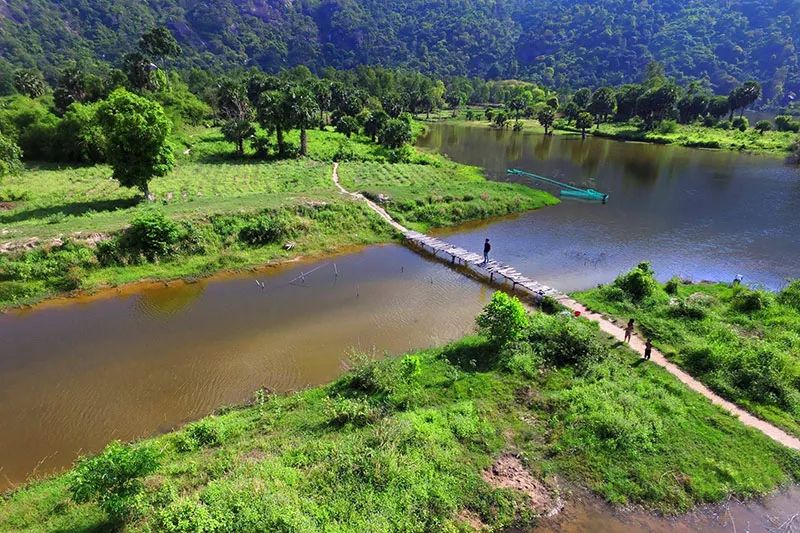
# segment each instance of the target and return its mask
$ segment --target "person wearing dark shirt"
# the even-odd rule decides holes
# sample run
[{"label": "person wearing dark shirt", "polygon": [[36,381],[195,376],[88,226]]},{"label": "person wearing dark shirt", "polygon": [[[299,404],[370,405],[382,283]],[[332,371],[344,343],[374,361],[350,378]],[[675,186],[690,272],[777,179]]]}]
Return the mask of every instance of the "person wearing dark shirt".
[{"label": "person wearing dark shirt", "polygon": [[485,241],[484,248],[484,264],[488,264],[489,260],[489,255],[491,250],[491,246],[488,237]]}]

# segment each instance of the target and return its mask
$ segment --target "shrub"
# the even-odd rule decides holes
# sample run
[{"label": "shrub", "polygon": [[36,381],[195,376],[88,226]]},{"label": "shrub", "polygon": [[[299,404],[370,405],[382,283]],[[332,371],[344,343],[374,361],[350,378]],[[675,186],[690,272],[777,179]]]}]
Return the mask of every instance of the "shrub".
[{"label": "shrub", "polygon": [[754,400],[787,407],[789,402],[790,394],[790,387],[785,377],[786,361],[784,357],[765,347],[747,349],[741,353],[736,363],[729,369],[733,385],[746,393],[748,397]]},{"label": "shrub", "polygon": [[687,318],[697,320],[701,320],[707,316],[706,310],[702,307],[696,304],[681,300],[675,305],[670,307],[670,315],[675,318]]},{"label": "shrub", "polygon": [[664,134],[668,134],[676,132],[678,129],[678,125],[676,121],[672,120],[665,120],[660,123],[659,129],[659,133]]},{"label": "shrub", "polygon": [[571,365],[583,368],[600,358],[602,351],[596,335],[596,326],[584,320],[576,319],[569,315],[558,315],[552,316],[541,314],[535,314],[528,329],[528,340],[535,352],[542,356],[546,361],[559,366]]},{"label": "shrub", "polygon": [[142,488],[141,478],[153,473],[158,465],[156,452],[148,447],[138,447],[124,446],[117,440],[108,445],[102,454],[92,458],[81,459],[69,475],[69,489],[76,502],[96,501],[113,520],[121,521],[128,517],[132,511],[135,497]]},{"label": "shrub", "polygon": [[604,299],[610,302],[623,302],[627,299],[627,295],[625,291],[618,286],[613,284],[611,285],[606,285],[601,289],[601,293]]},{"label": "shrub", "polygon": [[766,120],[759,120],[754,127],[754,129],[758,131],[762,134],[767,131],[773,130],[772,129],[772,124],[770,121]]},{"label": "shrub", "polygon": [[703,374],[715,369],[721,365],[721,362],[710,347],[706,345],[700,346],[691,346],[684,349],[681,353],[682,358],[687,368],[696,373]]},{"label": "shrub", "polygon": [[515,121],[513,125],[513,131],[518,132],[522,131],[524,128],[524,124],[520,121]]},{"label": "shrub", "polygon": [[733,120],[731,125],[733,129],[738,129],[743,132],[746,131],[749,126],[749,120],[745,117],[738,117]]},{"label": "shrub", "polygon": [[254,149],[256,157],[263,159],[268,158],[273,148],[273,145],[270,136],[264,133],[257,133],[251,140],[251,147]]},{"label": "shrub", "polygon": [[794,120],[791,116],[785,115],[780,115],[775,117],[775,126],[776,130],[781,132],[785,131],[796,132],[794,133],[800,132],[800,121]]},{"label": "shrub", "polygon": [[256,246],[269,244],[277,242],[284,238],[289,236],[292,232],[291,223],[287,216],[282,214],[265,212],[251,219],[244,223],[239,231],[239,236],[242,241],[249,245]]},{"label": "shrub", "polygon": [[219,521],[214,518],[206,506],[193,500],[187,499],[182,499],[172,503],[167,507],[158,512],[157,517],[159,531],[170,533],[211,533],[219,530],[220,526]]},{"label": "shrub", "polygon": [[352,161],[356,159],[355,151],[352,144],[349,139],[345,138],[340,140],[338,145],[337,152],[333,155],[333,160],[338,162],[347,161]]},{"label": "shrub", "polygon": [[337,398],[326,397],[324,400],[324,409],[325,415],[331,425],[341,426],[350,423],[356,426],[364,426],[373,421],[377,418],[377,412],[365,399]]},{"label": "shrub", "polygon": [[672,295],[677,294],[679,285],[680,285],[680,281],[675,275],[669,280],[667,281],[664,287],[666,293]]},{"label": "shrub", "polygon": [[154,262],[172,255],[176,250],[175,245],[179,242],[181,234],[179,225],[168,217],[160,210],[148,210],[136,216],[131,222],[130,226],[119,239],[118,250],[130,258],[134,263],[137,256],[142,255],[147,261]]},{"label": "shrub", "polygon": [[800,311],[800,280],[794,280],[778,294],[778,299],[779,303],[786,305]]},{"label": "shrub", "polygon": [[494,293],[491,301],[476,319],[479,329],[489,340],[493,344],[500,346],[519,340],[523,337],[525,331],[529,324],[529,318],[525,309],[519,300],[515,297],[511,297],[503,292],[499,291]]},{"label": "shrub", "polygon": [[703,119],[702,123],[704,127],[712,127],[716,124],[716,120],[712,117],[711,116],[707,116]]},{"label": "shrub", "polygon": [[642,262],[635,268],[629,272],[616,278],[614,285],[622,290],[628,298],[635,302],[640,302],[645,298],[653,294],[657,286],[657,283],[654,278],[654,272],[651,270],[649,262]]},{"label": "shrub", "polygon": [[722,120],[717,123],[716,127],[723,130],[730,130],[731,128],[731,122],[724,120]]},{"label": "shrub", "polygon": [[750,312],[760,311],[769,305],[769,298],[767,294],[759,291],[754,291],[746,289],[743,289],[736,292],[731,301],[732,305],[736,310],[749,313]]}]

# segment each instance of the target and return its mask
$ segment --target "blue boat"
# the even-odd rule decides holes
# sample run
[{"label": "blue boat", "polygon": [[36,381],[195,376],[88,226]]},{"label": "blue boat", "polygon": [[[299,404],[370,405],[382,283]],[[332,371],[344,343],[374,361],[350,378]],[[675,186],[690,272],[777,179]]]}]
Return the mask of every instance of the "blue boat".
[{"label": "blue boat", "polygon": [[606,203],[609,197],[607,194],[590,189],[583,189],[548,178],[516,169],[508,169],[508,174],[524,176],[556,185],[562,187],[560,194],[563,197],[602,202]]}]

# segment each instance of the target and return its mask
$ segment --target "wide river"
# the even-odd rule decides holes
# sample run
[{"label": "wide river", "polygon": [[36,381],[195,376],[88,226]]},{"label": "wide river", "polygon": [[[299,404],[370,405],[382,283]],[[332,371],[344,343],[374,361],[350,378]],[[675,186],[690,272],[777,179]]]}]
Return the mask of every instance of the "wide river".
[{"label": "wide river", "polygon": [[[489,288],[396,244],[355,250],[336,256],[191,284],[175,284],[113,291],[99,296],[55,302],[32,309],[0,314],[0,492],[34,474],[46,474],[70,465],[78,454],[98,451],[112,439],[129,440],[162,432],[224,406],[245,401],[260,387],[282,392],[325,383],[342,373],[352,350],[397,353],[441,344],[473,331],[474,317],[492,296]],[[675,274],[704,279],[728,279],[741,272],[748,281],[779,289],[787,278],[800,277],[800,175],[776,159],[590,139],[551,137],[443,125],[433,127],[420,144],[447,153],[452,159],[485,167],[490,178],[505,179],[506,168],[516,168],[591,187],[611,195],[607,205],[572,202],[517,217],[444,231],[448,239],[477,251],[484,237],[492,238],[495,255],[527,275],[563,290],[586,288],[611,279],[640,260],[651,260],[662,278]],[[731,513],[721,517],[715,508],[676,521],[635,514],[616,514],[597,502],[574,504],[552,530],[613,531],[731,530],[725,516],[748,522],[753,533],[775,526],[767,516],[781,516],[800,508],[800,491],[795,489],[764,502],[731,505]]]}]

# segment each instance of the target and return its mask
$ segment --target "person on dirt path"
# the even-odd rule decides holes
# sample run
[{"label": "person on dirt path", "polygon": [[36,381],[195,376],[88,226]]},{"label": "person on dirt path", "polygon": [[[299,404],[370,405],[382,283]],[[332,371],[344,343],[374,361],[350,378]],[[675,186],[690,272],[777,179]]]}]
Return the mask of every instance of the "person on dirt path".
[{"label": "person on dirt path", "polygon": [[625,328],[624,342],[630,342],[634,327],[634,320],[632,317]]},{"label": "person on dirt path", "polygon": [[652,338],[648,337],[645,344],[644,359],[646,360],[650,360],[652,351]]},{"label": "person on dirt path", "polygon": [[488,264],[489,260],[489,256],[491,249],[491,245],[488,238],[485,241],[483,252],[484,258],[484,264]]}]

